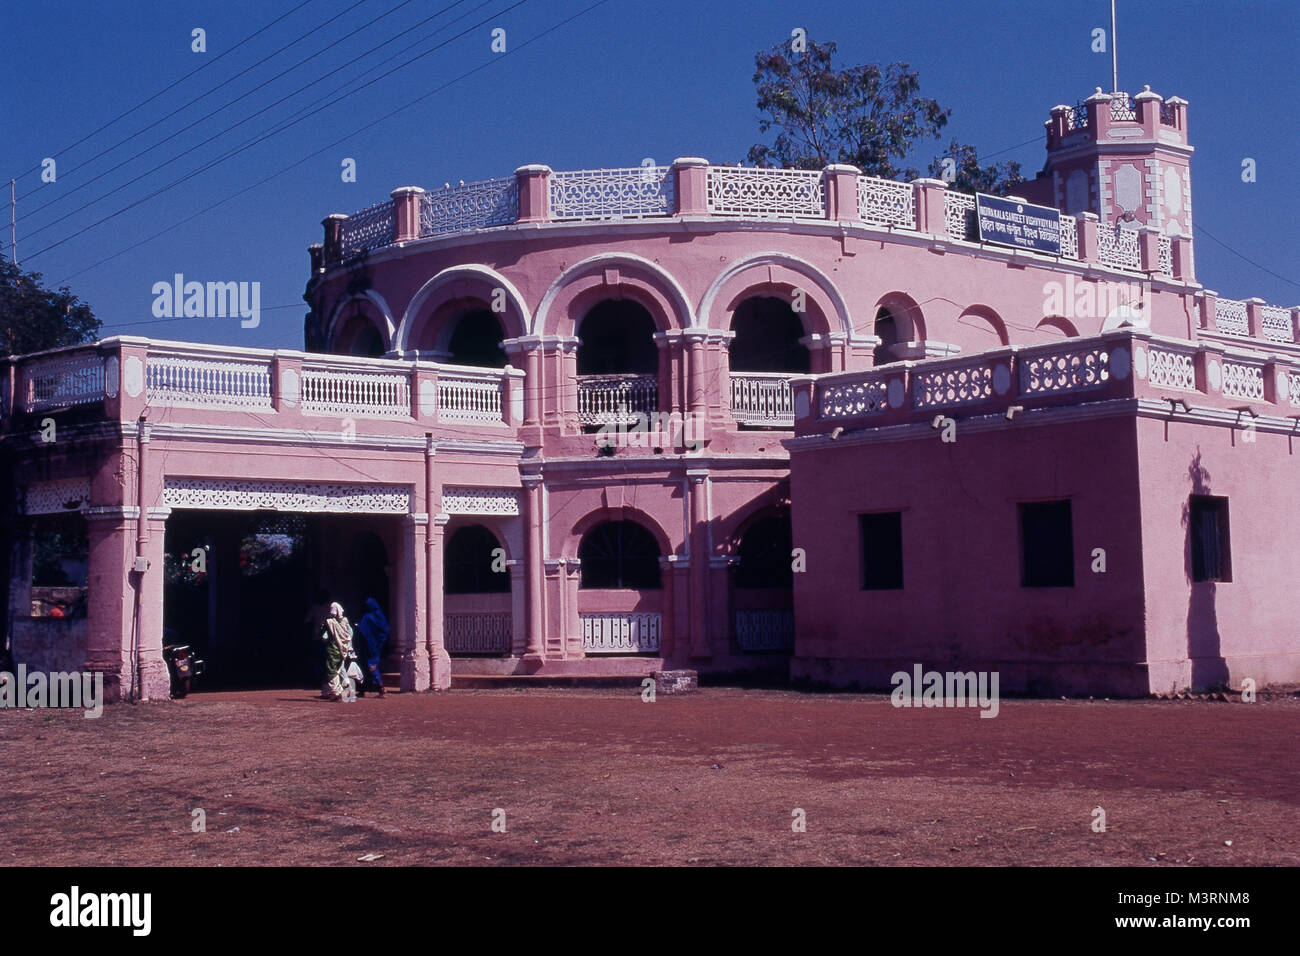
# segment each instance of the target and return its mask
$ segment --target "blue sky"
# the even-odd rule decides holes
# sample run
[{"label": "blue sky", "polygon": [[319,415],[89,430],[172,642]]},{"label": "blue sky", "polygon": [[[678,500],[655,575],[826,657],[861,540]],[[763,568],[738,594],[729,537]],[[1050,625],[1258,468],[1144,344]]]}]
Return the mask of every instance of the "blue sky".
[{"label": "blue sky", "polygon": [[[1017,159],[1030,176],[1043,164],[1042,125],[1052,105],[1084,98],[1097,86],[1110,87],[1110,56],[1091,52],[1091,30],[1109,26],[1108,0],[986,0],[982,3],[878,0],[795,4],[757,0],[610,0],[583,14],[594,0],[467,0],[420,26],[453,0],[411,0],[350,38],[346,35],[402,3],[394,0],[305,0],[254,0],[126,2],[10,3],[0,38],[0,75],[7,93],[0,128],[0,177],[17,177],[19,263],[73,289],[103,319],[105,332],[262,347],[300,347],[308,244],[320,241],[323,216],[365,208],[400,185],[437,185],[506,175],[523,163],[542,162],[559,169],[638,165],[646,156],[664,164],[684,154],[737,163],[758,138],[753,55],[803,27],[813,39],[837,41],[841,63],[906,61],[919,71],[923,92],[953,110],[944,138],[917,157],[922,168],[952,136],[975,144],[990,160]],[[1197,232],[1196,258],[1199,281],[1229,297],[1261,296],[1273,305],[1300,303],[1300,201],[1293,177],[1300,146],[1293,113],[1300,91],[1293,58],[1300,47],[1300,5],[1291,0],[1120,0],[1120,86],[1188,99],[1195,223],[1239,254]],[[263,313],[260,328],[244,330],[237,319],[154,320],[151,287],[178,272],[198,281],[259,281]],[[324,104],[335,87],[349,88],[406,62],[403,69],[271,138],[265,133]],[[212,64],[78,146],[76,141],[210,60]],[[228,79],[229,84],[103,156],[98,154]],[[253,146],[152,198],[143,198],[251,140]],[[44,184],[32,170],[47,156],[57,161],[57,182]],[[219,61],[216,56],[286,12],[284,19]],[[342,183],[339,164],[346,156],[357,160],[358,182]],[[413,106],[359,134],[353,131],[451,82]],[[305,90],[227,133],[226,128],[306,85]],[[507,56],[490,51],[492,28],[506,29]],[[257,62],[316,26],[317,32],[259,67]],[[191,29],[206,30],[207,54],[191,52]],[[1257,163],[1257,183],[1240,181],[1245,156]],[[317,52],[317,57],[276,80],[273,76]],[[250,95],[210,117],[206,115],[246,92]],[[396,37],[354,65],[346,62]]]}]

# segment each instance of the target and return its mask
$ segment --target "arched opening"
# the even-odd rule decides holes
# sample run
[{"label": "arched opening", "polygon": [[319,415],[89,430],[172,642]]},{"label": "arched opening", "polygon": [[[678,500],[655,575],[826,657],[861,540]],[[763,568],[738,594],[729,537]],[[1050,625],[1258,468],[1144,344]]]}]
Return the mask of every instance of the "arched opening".
[{"label": "arched opening", "polygon": [[579,421],[585,427],[592,429],[619,422],[630,422],[636,414],[651,414],[658,410],[658,351],[654,338],[657,328],[653,318],[643,306],[631,300],[604,300],[587,311],[577,330],[580,341],[576,354],[579,391]]},{"label": "arched opening", "polygon": [[900,335],[897,321],[893,314],[888,308],[883,307],[878,310],[873,331],[875,336],[881,340],[874,350],[874,364],[879,365],[898,360],[892,349],[900,342]]},{"label": "arched opening", "polygon": [[494,534],[486,527],[477,524],[462,527],[453,532],[446,544],[444,555],[444,590],[447,595],[508,593],[510,589],[510,576],[505,565],[505,553]]},{"label": "arched opening", "polygon": [[581,572],[579,587],[583,589],[658,589],[662,587],[660,569],[660,547],[654,536],[642,526],[633,521],[622,520],[603,522],[590,530],[582,539],[578,550]]},{"label": "arched opening", "polygon": [[457,365],[502,368],[507,364],[507,357],[501,343],[505,336],[500,322],[489,309],[478,308],[466,312],[455,322],[447,349],[450,354],[447,362]]},{"label": "arched opening", "polygon": [[794,554],[791,519],[787,510],[756,518],[746,529],[737,543],[732,581],[736,639],[741,652],[790,652],[794,647],[793,570]]},{"label": "arched opening", "polygon": [[332,353],[363,357],[382,357],[386,350],[383,335],[373,321],[358,309],[344,320],[339,332],[336,336]]},{"label": "arched opening", "polygon": [[468,524],[451,531],[445,545],[443,559],[444,581],[444,645],[450,655],[498,655],[511,653],[513,638],[513,611],[511,601],[511,578],[505,550],[493,531],[481,524]]},{"label": "arched opening", "polygon": [[746,299],[736,310],[730,327],[735,334],[730,346],[730,368],[735,371],[807,374],[810,370],[810,353],[800,341],[804,334],[803,323],[791,304],[775,296],[756,296]]}]

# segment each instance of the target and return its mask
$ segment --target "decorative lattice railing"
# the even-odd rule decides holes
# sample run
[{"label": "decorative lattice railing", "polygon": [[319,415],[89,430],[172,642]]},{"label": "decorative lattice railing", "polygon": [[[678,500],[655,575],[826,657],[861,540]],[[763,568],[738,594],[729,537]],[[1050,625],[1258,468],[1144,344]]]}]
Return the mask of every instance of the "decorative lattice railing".
[{"label": "decorative lattice railing", "polygon": [[271,409],[272,403],[271,360],[243,361],[170,354],[149,353],[145,364],[146,394],[150,404],[218,409]]},{"label": "decorative lattice railing", "polygon": [[438,392],[438,416],[440,421],[468,423],[487,423],[496,424],[504,422],[502,399],[502,378],[500,373],[485,372],[477,373],[466,371],[449,372],[444,370],[439,374],[437,386]]},{"label": "decorative lattice railing", "polygon": [[1141,262],[1138,231],[1130,229],[1119,226],[1113,228],[1102,226],[1098,230],[1098,257],[1101,263],[1120,270],[1141,271]]},{"label": "decorative lattice railing", "polygon": [[519,214],[518,181],[516,177],[507,177],[451,187],[425,193],[420,200],[420,236],[424,237],[510,224],[517,221]]},{"label": "decorative lattice railing", "polygon": [[104,401],[104,359],[96,352],[77,352],[35,360],[22,367],[21,392],[17,400],[28,413],[55,408],[68,407]]},{"label": "decorative lattice railing", "polygon": [[612,653],[655,653],[660,649],[661,627],[661,615],[657,613],[580,613],[584,651],[589,654]]},{"label": "decorative lattice railing", "polygon": [[449,654],[506,654],[512,650],[512,616],[510,612],[468,612],[464,613],[449,613],[444,616],[444,646]]},{"label": "decorative lattice railing", "polygon": [[655,413],[658,409],[658,377],[653,374],[581,375],[578,380],[578,401],[579,423],[583,425],[600,425],[630,423],[635,415]]},{"label": "decorative lattice railing", "polygon": [[1064,215],[1060,216],[1060,235],[1061,257],[1075,260],[1079,259],[1078,248],[1077,221],[1073,216]]},{"label": "decorative lattice railing", "polygon": [[309,414],[352,415],[390,417],[409,417],[412,411],[409,374],[404,372],[386,373],[304,367],[302,373],[302,411]]},{"label": "decorative lattice railing", "polygon": [[1135,105],[1126,92],[1116,92],[1111,95],[1110,105],[1112,121],[1136,121],[1137,113]]},{"label": "decorative lattice railing", "polygon": [[1021,395],[1082,391],[1103,387],[1110,378],[1109,361],[1109,348],[1103,344],[1085,346],[1065,347],[1048,352],[1038,352],[1021,357],[1019,362],[1020,390]]},{"label": "decorative lattice railing", "polygon": [[352,215],[342,222],[340,228],[341,254],[344,259],[367,252],[373,249],[392,244],[396,238],[396,216],[394,202],[390,200],[375,205]]},{"label": "decorative lattice railing", "polygon": [[1262,363],[1249,363],[1224,359],[1222,370],[1222,391],[1224,396],[1255,401],[1264,401],[1265,391]]},{"label": "decorative lattice railing", "polygon": [[913,408],[921,409],[956,406],[987,401],[993,394],[993,370],[986,358],[977,361],[915,370],[911,376]]},{"label": "decorative lattice railing", "polygon": [[736,609],[736,627],[737,643],[742,651],[786,651],[794,649],[794,611],[786,609]]},{"label": "decorative lattice railing", "polygon": [[553,172],[549,182],[551,217],[557,220],[601,219],[630,219],[669,216],[675,213],[674,179],[672,167],[645,166],[628,168]]},{"label": "decorative lattice railing", "polygon": [[716,166],[707,168],[707,209],[710,214],[725,216],[729,215],[759,218],[825,218],[825,194],[823,174],[817,171]]},{"label": "decorative lattice railing", "polygon": [[1187,391],[1197,391],[1194,357],[1195,353],[1167,348],[1150,348],[1147,352],[1147,359],[1149,364],[1148,381],[1152,386]]},{"label": "decorative lattice railing", "polygon": [[1160,275],[1167,277],[1173,277],[1172,239],[1167,236],[1158,236],[1158,271]]},{"label": "decorative lattice railing", "polygon": [[1246,302],[1220,298],[1215,301],[1215,328],[1217,332],[1228,335],[1249,336],[1249,327]]},{"label": "decorative lattice railing", "polygon": [[1263,338],[1276,342],[1289,343],[1294,341],[1294,332],[1290,309],[1266,305],[1261,308],[1261,330]]},{"label": "decorative lattice railing", "polygon": [[792,395],[788,375],[781,373],[757,373],[744,372],[731,374],[731,405],[734,417],[739,424],[791,428],[795,422]]},{"label": "decorative lattice railing", "polygon": [[945,220],[949,238],[956,240],[978,241],[978,225],[976,219],[976,201],[973,196],[948,190],[944,195],[945,207]]},{"label": "decorative lattice railing", "polygon": [[912,230],[916,229],[915,189],[912,184],[859,175],[857,180],[858,196],[858,213],[861,220],[872,224],[892,226]]},{"label": "decorative lattice railing", "polygon": [[1088,111],[1084,103],[1078,103],[1069,109],[1066,116],[1067,121],[1066,125],[1068,130],[1073,131],[1087,129],[1089,125]]},{"label": "decorative lattice railing", "polygon": [[[893,407],[889,401],[887,381],[878,378],[865,381],[828,384],[820,387],[820,417],[824,419],[845,418],[881,413]],[[896,398],[902,400],[901,388]]]}]

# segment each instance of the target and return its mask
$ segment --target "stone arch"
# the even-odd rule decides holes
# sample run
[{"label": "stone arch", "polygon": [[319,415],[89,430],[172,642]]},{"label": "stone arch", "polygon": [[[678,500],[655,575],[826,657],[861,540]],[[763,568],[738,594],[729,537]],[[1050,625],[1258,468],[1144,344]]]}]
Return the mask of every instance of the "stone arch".
[{"label": "stone arch", "polygon": [[795,288],[804,291],[807,305],[804,315],[805,332],[809,334],[839,331],[852,334],[851,316],[846,302],[834,283],[818,268],[805,260],[784,253],[764,252],[741,258],[729,264],[713,281],[701,300],[698,315],[699,327],[723,330],[729,327],[731,316],[739,303],[752,296],[771,295],[791,299]]},{"label": "stone arch", "polygon": [[[1010,345],[1006,325],[996,311],[985,305],[977,304],[967,307],[958,318],[959,325],[971,330],[976,337],[993,338],[999,346]],[[987,347],[997,347],[990,343]]]},{"label": "stone arch", "polygon": [[689,302],[679,282],[659,265],[643,257],[624,253],[608,253],[590,257],[566,269],[546,290],[532,320],[530,332],[536,335],[574,335],[578,323],[586,312],[604,299],[628,298],[645,307],[654,319],[660,332],[688,327],[694,324],[695,318]]},{"label": "stone arch", "polygon": [[1075,325],[1063,316],[1055,315],[1049,315],[1040,320],[1036,327],[1036,331],[1048,334],[1054,334],[1069,338],[1079,337],[1080,333]]},{"label": "stone arch", "polygon": [[390,351],[396,329],[389,306],[383,297],[373,289],[340,298],[331,311],[325,327],[325,339],[327,351],[338,354],[352,354],[348,350],[355,340],[361,329],[358,319],[373,328],[380,338],[384,352]]},{"label": "stone arch", "polygon": [[925,320],[919,304],[910,296],[900,291],[892,291],[878,298],[873,309],[873,323],[880,320],[880,311],[885,309],[896,324],[899,342],[920,342],[927,338]]},{"label": "stone arch", "polygon": [[493,570],[495,548],[500,548],[509,561],[509,543],[499,529],[479,516],[464,516],[464,520],[454,521],[445,529],[443,551],[444,573],[444,589],[446,594],[485,594],[508,593],[512,590],[509,571],[497,572]]},{"label": "stone arch", "polygon": [[[477,263],[448,267],[431,278],[412,296],[397,328],[394,340],[394,350],[403,353],[412,350],[427,328],[433,329],[433,342],[449,342],[451,333],[450,321],[457,311],[450,302],[478,303],[496,315],[506,339],[524,335],[531,322],[529,310],[522,296],[510,280],[495,270]],[[504,291],[505,312],[495,312],[491,307],[495,299],[501,300],[495,293],[496,288]],[[448,328],[428,324],[434,319]]]}]

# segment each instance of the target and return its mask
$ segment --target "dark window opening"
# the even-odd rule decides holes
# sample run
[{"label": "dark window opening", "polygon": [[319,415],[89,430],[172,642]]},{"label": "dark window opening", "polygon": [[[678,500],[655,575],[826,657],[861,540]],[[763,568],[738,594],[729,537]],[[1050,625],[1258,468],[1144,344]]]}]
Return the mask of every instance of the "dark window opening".
[{"label": "dark window opening", "polygon": [[350,355],[361,357],[382,357],[385,351],[382,337],[377,329],[367,321],[357,330],[348,350]]},{"label": "dark window opening", "polygon": [[808,349],[799,340],[804,334],[803,323],[790,304],[776,297],[755,297],[744,300],[735,312],[731,327],[736,334],[729,347],[731,371],[806,373],[810,372],[810,355]]},{"label": "dark window opening", "polygon": [[659,545],[653,535],[634,521],[614,521],[601,524],[589,531],[580,544],[579,555],[581,568],[580,589],[657,589],[661,587]]},{"label": "dark window opening", "polygon": [[658,370],[658,350],[654,338],[657,328],[649,312],[638,303],[628,300],[606,300],[593,307],[583,319],[578,330],[577,375],[640,374],[656,374]]},{"label": "dark window opening", "polygon": [[449,362],[457,365],[502,368],[507,364],[507,356],[501,344],[504,337],[500,323],[491,311],[486,309],[477,309],[462,316],[457,322],[450,338],[448,350],[451,354]]},{"label": "dark window opening", "polygon": [[890,311],[884,307],[877,312],[874,329],[874,335],[881,339],[880,343],[874,350],[874,361],[876,366],[897,360],[891,348],[899,342],[899,335],[896,321]]},{"label": "dark window opening", "polygon": [[505,565],[504,551],[493,533],[483,525],[470,525],[457,529],[448,539],[444,556],[444,594],[471,594],[502,593],[510,591],[510,575]]},{"label": "dark window opening", "polygon": [[903,556],[902,551],[901,512],[881,513],[860,515],[860,527],[862,550],[862,590],[897,590],[903,588]]},{"label": "dark window opening", "polygon": [[739,589],[759,589],[772,588],[793,589],[791,522],[788,516],[771,516],[759,520],[752,524],[739,543],[737,551],[738,561],[733,585]]},{"label": "dark window opening", "polygon": [[1074,570],[1071,501],[1063,500],[1051,502],[1021,503],[1019,509],[1022,567],[1022,587],[1074,587]]},{"label": "dark window opening", "polygon": [[1189,500],[1189,528],[1191,540],[1192,576],[1194,582],[1228,582],[1232,581],[1231,572],[1228,504],[1227,497],[1192,495]]}]

